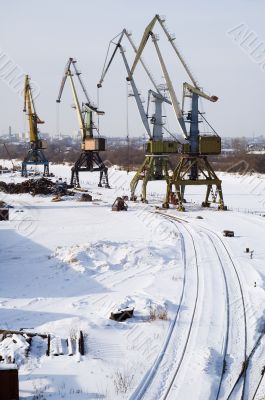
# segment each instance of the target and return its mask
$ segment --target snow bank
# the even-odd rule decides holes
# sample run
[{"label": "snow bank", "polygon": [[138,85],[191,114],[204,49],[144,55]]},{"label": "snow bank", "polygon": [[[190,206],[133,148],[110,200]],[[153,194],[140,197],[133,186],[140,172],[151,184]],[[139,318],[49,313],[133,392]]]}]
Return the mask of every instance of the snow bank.
[{"label": "snow bank", "polygon": [[81,273],[85,273],[91,275],[102,272],[135,269],[155,266],[160,264],[161,268],[171,262],[176,262],[175,248],[171,246],[158,247],[151,243],[147,246],[145,243],[131,242],[122,242],[100,241],[98,242],[88,242],[87,244],[79,245],[75,245],[68,247],[57,247],[52,256],[53,257],[59,260],[60,264],[69,266],[74,270]]}]

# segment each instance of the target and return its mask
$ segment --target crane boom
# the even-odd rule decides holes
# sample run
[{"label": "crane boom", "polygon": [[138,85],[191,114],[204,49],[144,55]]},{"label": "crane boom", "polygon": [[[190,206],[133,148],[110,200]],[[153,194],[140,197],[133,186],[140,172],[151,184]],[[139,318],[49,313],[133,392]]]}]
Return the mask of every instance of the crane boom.
[{"label": "crane boom", "polygon": [[[123,38],[126,31],[125,29],[124,29],[121,34],[119,39],[115,46],[114,50],[106,67],[103,71],[101,77],[101,78],[97,86],[100,88],[112,62],[118,49],[120,49],[120,51],[126,70],[127,74],[129,74],[130,70],[130,68],[127,59],[125,55],[125,51],[121,44],[121,42]],[[133,78],[130,82],[137,105],[140,116],[144,126],[147,133],[150,138],[152,137],[151,132],[146,114],[142,104],[138,89],[137,88],[134,80]]]},{"label": "crane boom", "polygon": [[139,62],[140,58],[150,36],[152,37],[159,60],[167,85],[174,110],[175,114],[180,125],[182,131],[186,139],[187,137],[187,131],[185,123],[183,116],[183,110],[181,109],[175,92],[159,47],[157,42],[157,38],[152,31],[157,20],[158,21],[171,44],[180,61],[192,82],[194,86],[187,83],[184,84],[184,93],[186,89],[192,93],[204,98],[210,101],[214,102],[219,99],[215,96],[210,96],[206,94],[201,90],[192,74],[190,70],[176,46],[174,42],[174,38],[170,34],[167,29],[162,18],[157,14],[151,21],[146,28],[144,32],[130,72],[128,76],[129,81],[132,77],[138,62]]},{"label": "crane boom", "polygon": [[218,97],[213,95],[211,96],[204,93],[201,89],[197,87],[193,87],[193,86],[186,82],[183,85],[184,92],[186,89],[192,93],[196,94],[201,97],[206,99],[212,102],[216,102],[218,99]]},{"label": "crane boom", "polygon": [[84,140],[86,136],[86,130],[85,121],[84,121],[80,105],[77,95],[76,89],[74,84],[73,79],[71,72],[68,73],[68,75],[70,80],[71,90],[72,88],[72,93],[76,110],[79,124],[79,126],[81,133],[82,140],[84,141]]},{"label": "crane boom", "polygon": [[[74,60],[73,59],[72,64],[73,66],[77,77],[79,81],[81,87],[85,95],[87,102],[87,106],[90,107],[91,103],[91,102],[86,89],[82,79],[81,76],[81,72],[77,70],[76,65],[76,61]],[[91,105],[93,111],[95,111],[95,107],[92,107]]]},{"label": "crane boom", "polygon": [[24,112],[28,112],[29,126],[30,143],[37,143],[38,141],[38,129],[37,125],[40,124],[44,123],[44,121],[40,120],[36,112],[35,105],[32,94],[32,90],[31,88],[29,75],[25,76],[24,97],[24,106],[23,110]]},{"label": "crane boom", "polygon": [[58,97],[56,101],[59,103],[61,100],[61,98],[65,84],[66,81],[68,77],[69,77],[73,98],[79,124],[79,126],[81,133],[82,139],[83,141],[86,135],[86,128],[81,109],[76,90],[73,79],[73,75],[71,71],[71,65],[76,65],[74,64],[74,60],[73,58],[69,58],[65,68],[64,73],[60,87]]},{"label": "crane boom", "polygon": [[[149,78],[157,92],[157,93],[161,94],[159,89],[153,77],[145,63],[141,57],[140,58],[140,62]],[[133,49],[136,54],[138,50],[134,42],[133,43],[132,35],[128,33],[128,32],[125,28],[125,34]]]},{"label": "crane boom", "polygon": [[155,46],[163,73],[167,84],[175,114],[179,123],[182,132],[185,138],[187,138],[187,132],[182,112],[175,92],[165,64],[161,53],[155,36],[152,31],[153,28],[157,19],[157,14],[148,25],[145,30],[137,52],[135,58],[135,59],[128,77],[129,80],[132,79],[133,74],[137,64],[140,59],[141,55],[150,36],[152,36],[153,41]]},{"label": "crane boom", "polygon": [[170,34],[166,27],[163,19],[157,14],[155,17],[156,19],[160,24],[167,37],[173,48],[178,57],[187,73],[196,89],[197,88],[199,88],[197,83],[190,70],[186,62],[185,62],[183,57],[176,46],[174,42],[174,39]]},{"label": "crane boom", "polygon": [[141,42],[139,46],[137,55],[134,61],[133,65],[131,69],[131,73],[132,75],[140,58],[143,50],[148,40],[150,33],[151,33],[156,22],[157,21],[159,22],[169,41],[187,73],[195,87],[198,88],[198,85],[189,68],[187,64],[184,60],[184,59],[180,53],[174,42],[174,40],[168,31],[166,27],[163,19],[157,14],[155,16],[145,29]]},{"label": "crane boom", "polygon": [[65,84],[68,74],[71,65],[73,61],[73,58],[69,58],[69,59],[67,63],[65,68],[63,77],[61,83],[57,100],[55,101],[60,104],[61,98]]},{"label": "crane boom", "polygon": [[181,108],[180,107],[173,85],[168,73],[166,66],[161,53],[156,39],[154,34],[152,33],[151,33],[156,50],[164,76],[166,81],[170,96],[174,110],[182,131],[186,139],[187,137],[187,132]]},{"label": "crane boom", "polygon": [[[146,114],[137,88],[135,82],[133,78],[130,82],[133,92],[142,121],[144,126],[147,133],[150,138],[152,137]],[[120,44],[120,51],[126,68],[127,74],[131,71],[130,70],[128,62],[124,53],[124,50]]]},{"label": "crane boom", "polygon": [[[83,82],[80,76],[81,72],[78,71],[76,67],[76,62],[73,58],[69,58],[65,68],[59,91],[58,97],[56,101],[60,103],[62,95],[66,80],[69,77],[71,89],[78,120],[79,126],[81,132],[82,140],[84,143],[86,136],[93,137],[92,131],[93,125],[91,114],[88,118],[85,114],[95,112],[99,115],[103,115],[104,113],[103,111],[99,111],[96,107],[92,105],[88,95],[87,91]],[[87,103],[84,104],[84,111],[82,108],[78,99],[76,88],[74,83],[73,76],[75,72],[76,77],[77,76],[78,80],[83,91],[84,92]],[[73,66],[74,72],[71,71],[71,66]],[[88,121],[88,123],[85,122]]]},{"label": "crane boom", "polygon": [[[117,43],[114,43],[114,40],[118,35],[109,42],[116,44],[116,46],[113,52],[107,65],[106,67],[104,63],[102,74],[99,82],[97,86],[98,86],[99,89],[102,85],[103,81],[112,62],[119,47],[119,43],[120,45],[125,34],[125,36],[126,36],[135,53],[137,54],[138,50],[132,38],[132,35],[124,28],[120,35],[119,39]],[[153,77],[149,70],[149,69],[141,57],[140,58],[140,62],[142,65],[146,73],[157,92],[161,95],[160,90]]]},{"label": "crane boom", "polygon": [[148,25],[145,30],[143,34],[143,36],[137,51],[134,62],[131,68],[130,74],[129,74],[128,78],[131,79],[137,64],[141,57],[141,55],[147,42],[149,38],[150,33],[151,33],[156,21],[156,15]]},{"label": "crane boom", "polygon": [[[98,84],[97,85],[98,88],[102,87],[102,84],[106,75],[113,60],[117,51],[120,46],[121,42],[125,32],[125,28],[121,33],[119,38],[118,42],[117,42],[113,52],[108,63],[106,67],[105,68],[105,64],[104,64],[100,80]],[[109,46],[110,48],[110,44],[114,42],[113,41],[114,39],[112,39],[109,44]],[[107,51],[107,55],[106,58],[108,56],[108,52]],[[108,49],[109,52],[109,48]]]}]

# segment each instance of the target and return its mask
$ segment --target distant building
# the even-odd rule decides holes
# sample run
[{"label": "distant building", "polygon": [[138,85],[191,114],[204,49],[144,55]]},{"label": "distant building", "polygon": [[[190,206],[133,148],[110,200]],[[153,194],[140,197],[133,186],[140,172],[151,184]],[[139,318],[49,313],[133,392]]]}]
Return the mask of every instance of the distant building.
[{"label": "distant building", "polygon": [[40,137],[45,140],[49,140],[50,138],[50,134],[46,132],[44,133],[45,132],[40,132]]}]

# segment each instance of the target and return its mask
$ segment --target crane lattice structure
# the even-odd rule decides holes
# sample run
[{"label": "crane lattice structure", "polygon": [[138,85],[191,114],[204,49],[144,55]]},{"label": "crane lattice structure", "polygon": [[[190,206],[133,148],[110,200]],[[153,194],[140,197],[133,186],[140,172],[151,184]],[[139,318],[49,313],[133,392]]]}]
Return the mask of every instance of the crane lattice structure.
[{"label": "crane lattice structure", "polygon": [[[144,161],[137,171],[131,182],[131,199],[136,200],[135,192],[139,181],[143,181],[142,185],[141,198],[143,202],[147,202],[146,195],[146,190],[148,182],[152,180],[165,180],[169,186],[169,169],[174,170],[167,154],[176,153],[178,150],[178,143],[174,140],[163,140],[163,126],[164,124],[162,112],[162,107],[163,103],[171,103],[161,92],[144,61],[140,57],[139,59],[153,86],[155,91],[150,89],[148,93],[148,100],[147,111],[145,112],[140,95],[133,77],[129,78],[132,90],[142,122],[149,139],[145,147],[146,152]],[[130,68],[125,54],[125,50],[121,43],[126,36],[136,55],[138,50],[133,41],[130,33],[125,28],[123,31],[109,42],[115,45],[114,51],[110,57],[108,63],[105,61],[100,81],[97,86],[100,88],[118,49],[119,49],[128,75],[130,74]],[[153,115],[149,118],[149,105],[152,100],[155,104],[155,110]],[[150,129],[149,119],[153,126],[153,130]],[[118,42],[113,42],[117,37],[119,37]]]},{"label": "crane lattice structure", "polygon": [[[99,134],[93,120],[93,114],[104,115],[104,111],[99,111],[96,106],[93,105],[89,98],[87,91],[81,78],[81,72],[78,71],[76,65],[76,60],[70,57],[65,68],[60,88],[57,102],[60,103],[66,80],[69,78],[71,88],[74,102],[74,107],[76,110],[82,139],[81,146],[81,152],[77,160],[71,170],[71,186],[80,187],[79,172],[90,171],[90,172],[99,171],[100,175],[98,187],[104,186],[109,188],[108,175],[108,169],[102,160],[99,153],[101,151],[105,151],[105,138],[99,137],[94,138],[94,129]],[[75,75],[78,80],[87,102],[80,104],[73,78]]]},{"label": "crane lattice structure", "polygon": [[24,97],[24,107],[23,111],[28,113],[29,127],[29,137],[30,141],[29,146],[29,150],[22,163],[22,176],[27,177],[28,174],[27,169],[28,165],[44,165],[44,176],[49,176],[49,162],[47,159],[43,150],[47,148],[47,141],[40,139],[39,135],[38,124],[43,124],[44,122],[38,116],[36,112],[31,85],[30,84],[30,79],[28,75],[25,76]]},{"label": "crane lattice structure", "polygon": [[[205,207],[209,207],[211,202],[209,198],[215,185],[216,190],[212,200],[215,203],[218,198],[218,209],[225,210],[226,206],[224,205],[221,181],[217,176],[208,160],[207,155],[220,154],[221,150],[221,139],[214,131],[214,135],[209,136],[201,135],[199,130],[199,126],[201,114],[198,107],[198,101],[200,97],[204,98],[212,102],[216,102],[219,99],[215,96],[210,96],[204,93],[196,81],[174,42],[175,38],[170,34],[165,25],[165,20],[158,15],[155,16],[146,28],[134,60],[128,79],[132,79],[134,71],[149,38],[152,38],[169,92],[173,108],[182,133],[185,139],[178,164],[174,171],[167,189],[166,199],[163,205],[166,209],[169,205],[173,185],[175,186],[177,199],[177,208],[181,211],[185,210],[183,203],[184,197],[185,187],[191,185],[203,185],[207,186],[205,200],[201,205]],[[156,22],[160,24],[171,45],[189,77],[192,83],[190,84],[185,82],[183,86],[183,97],[182,110],[178,100],[164,60],[158,44],[158,36],[153,33],[153,29]],[[191,98],[191,109],[185,116],[184,109],[184,103],[186,98]],[[188,123],[190,126],[189,133],[186,127]]]}]

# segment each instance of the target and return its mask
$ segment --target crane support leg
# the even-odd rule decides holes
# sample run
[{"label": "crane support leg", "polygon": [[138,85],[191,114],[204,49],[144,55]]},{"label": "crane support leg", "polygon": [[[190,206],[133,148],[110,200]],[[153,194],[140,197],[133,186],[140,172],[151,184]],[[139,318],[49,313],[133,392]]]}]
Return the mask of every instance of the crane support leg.
[{"label": "crane support leg", "polygon": [[[184,199],[184,194],[186,186],[205,185],[206,187],[206,192],[205,201],[201,203],[203,207],[210,207],[211,202],[216,202],[216,198],[218,197],[218,210],[227,210],[227,208],[224,204],[222,189],[222,181],[218,178],[208,160],[206,156],[192,155],[182,155],[170,181],[169,188],[166,195],[165,204],[168,204],[171,193],[171,187],[175,186],[177,202],[177,209],[180,211],[186,211],[183,205]],[[216,188],[216,195],[212,201],[209,198],[214,185]],[[196,167],[198,172],[197,179],[194,179],[192,173]]]},{"label": "crane support leg", "polygon": [[210,207],[210,203],[209,198],[212,188],[212,185],[207,185],[205,200],[202,204],[203,207]]},{"label": "crane support leg", "polygon": [[143,163],[138,169],[130,184],[131,192],[131,201],[136,199],[135,195],[135,191],[140,180],[143,180],[142,187],[141,198],[142,202],[147,202],[147,195],[146,191],[147,185],[149,181],[160,180],[165,180],[167,183],[167,189],[169,184],[169,169],[173,169],[168,156],[162,155],[146,155]]},{"label": "crane support leg", "polygon": [[148,181],[152,180],[152,173],[154,170],[154,158],[150,156],[148,164],[148,168],[146,169],[145,174],[143,179],[142,188],[141,198],[142,202],[147,203],[148,203],[147,199],[146,198],[146,190],[148,182]]},{"label": "crane support leg", "polygon": [[108,169],[105,165],[100,156],[98,152],[92,151],[87,150],[87,151],[83,150],[78,159],[75,163],[71,170],[72,171],[71,176],[71,186],[80,187],[79,172],[90,171],[88,172],[100,171],[100,177],[98,186],[101,188],[103,183],[106,188],[110,188],[108,178]]},{"label": "crane support leg", "polygon": [[21,175],[24,177],[28,176],[27,166],[30,165],[30,166],[43,165],[44,169],[43,176],[49,176],[49,162],[46,157],[42,149],[34,149],[30,148],[28,152],[22,163]]}]

